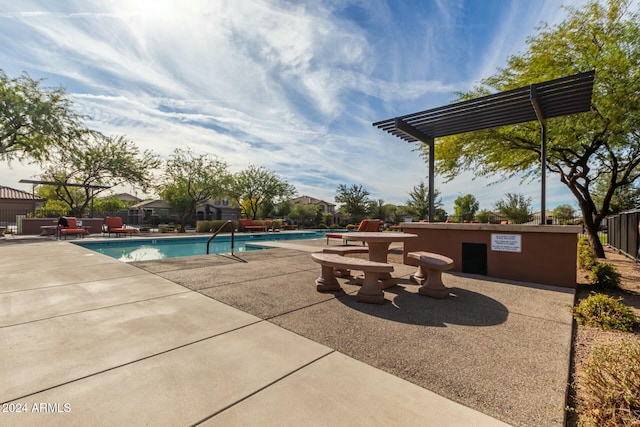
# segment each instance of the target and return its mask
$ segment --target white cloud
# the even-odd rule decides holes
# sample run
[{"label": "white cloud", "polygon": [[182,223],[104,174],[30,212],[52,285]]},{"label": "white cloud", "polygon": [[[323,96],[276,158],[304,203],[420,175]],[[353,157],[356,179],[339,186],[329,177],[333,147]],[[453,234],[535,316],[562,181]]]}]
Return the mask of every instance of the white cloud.
[{"label": "white cloud", "polygon": [[[0,61],[7,71],[27,70],[34,77],[47,77],[47,84],[66,86],[80,112],[91,117],[89,125],[107,134],[124,134],[142,147],[167,157],[176,146],[188,146],[197,152],[221,156],[236,172],[251,163],[275,170],[305,194],[332,201],[337,184],[362,183],[375,198],[402,204],[414,184],[426,179],[427,167],[410,145],[371,126],[371,122],[452,102],[456,90],[463,90],[498,67],[510,53],[516,53],[535,24],[558,16],[552,1],[544,2],[541,14],[531,18],[532,5],[513,0],[506,19],[492,24],[490,15],[477,17],[477,36],[487,37],[478,60],[468,64],[472,40],[468,34],[460,36],[465,1],[406,4],[381,1],[347,1],[303,2],[255,0],[214,1],[198,0],[126,0],[65,2],[0,0]],[[488,199],[495,192],[481,184],[462,179],[438,187],[445,194],[468,193],[472,187]],[[30,177],[38,168],[0,168],[0,185],[17,186],[17,179]]]}]

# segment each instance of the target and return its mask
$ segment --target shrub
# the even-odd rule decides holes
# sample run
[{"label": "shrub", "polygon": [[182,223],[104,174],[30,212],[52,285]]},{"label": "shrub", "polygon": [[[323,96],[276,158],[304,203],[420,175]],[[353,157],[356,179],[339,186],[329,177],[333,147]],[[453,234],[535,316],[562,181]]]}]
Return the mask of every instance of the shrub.
[{"label": "shrub", "polygon": [[[226,220],[200,220],[196,222],[196,232],[203,233],[215,232],[224,224],[226,223]],[[221,232],[230,232],[230,225]],[[233,221],[234,227],[238,227],[235,221]]]},{"label": "shrub", "polygon": [[605,289],[617,289],[620,285],[620,275],[612,263],[597,263],[591,268],[590,279],[596,288]]},{"label": "shrub", "polygon": [[592,267],[597,264],[597,258],[595,254],[587,237],[581,237],[578,241],[577,252],[578,250],[578,263],[581,268],[587,270],[591,270]]},{"label": "shrub", "polygon": [[573,315],[578,324],[605,329],[615,329],[628,332],[638,325],[638,321],[632,309],[620,302],[622,298],[613,298],[605,294],[593,293],[587,298],[582,300],[577,306],[573,307]]},{"label": "shrub", "polygon": [[580,400],[576,402],[577,411],[590,421],[590,424],[600,426],[640,426],[640,340],[634,340],[625,340],[618,344],[612,344],[599,347],[594,350],[585,366],[584,374],[579,376],[576,383],[576,388],[580,390]]},{"label": "shrub", "polygon": [[340,229],[341,227],[337,224],[332,224],[328,227],[331,229]]},{"label": "shrub", "polygon": [[326,224],[322,223],[321,223],[316,226],[317,229],[327,229],[329,228]]}]

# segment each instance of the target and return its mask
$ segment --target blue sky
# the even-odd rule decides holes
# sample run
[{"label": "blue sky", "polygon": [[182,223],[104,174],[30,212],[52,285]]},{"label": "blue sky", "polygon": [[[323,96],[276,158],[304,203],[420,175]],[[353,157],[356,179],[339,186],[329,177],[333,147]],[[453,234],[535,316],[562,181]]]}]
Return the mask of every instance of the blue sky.
[{"label": "blue sky", "polygon": [[[30,1],[0,0],[0,68],[14,78],[25,70],[34,78],[43,78],[45,86],[65,86],[79,113],[90,116],[88,126],[110,135],[122,135],[165,159],[177,147],[189,147],[196,153],[220,156],[235,173],[253,164],[271,169],[296,187],[299,193],[332,202],[338,184],[360,184],[371,193],[371,198],[404,205],[413,186],[427,179],[427,166],[411,145],[372,126],[373,122],[446,104],[456,100],[456,92],[465,91],[506,64],[507,57],[524,51],[526,39],[541,22],[558,23],[566,16],[557,0],[429,0],[417,1],[345,0],[310,1],[258,0],[124,0]],[[436,176],[436,184],[448,212],[452,214],[454,198],[470,193],[478,199],[481,209],[489,209],[509,191],[531,196],[534,210],[540,207],[539,181],[523,185],[517,180],[488,185],[496,179],[474,179],[469,173],[445,184]],[[36,165],[0,163],[0,185],[31,190],[18,180],[36,178],[39,169]],[[548,175],[547,209],[566,203],[577,206],[556,175]],[[562,4],[581,7],[585,0],[565,0]]]}]

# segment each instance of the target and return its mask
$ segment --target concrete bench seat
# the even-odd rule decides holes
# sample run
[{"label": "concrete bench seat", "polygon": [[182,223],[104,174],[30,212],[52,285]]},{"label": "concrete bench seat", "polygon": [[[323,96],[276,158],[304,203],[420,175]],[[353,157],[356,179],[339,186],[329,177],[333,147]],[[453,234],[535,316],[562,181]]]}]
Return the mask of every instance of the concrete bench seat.
[{"label": "concrete bench seat", "polygon": [[345,257],[341,255],[328,253],[312,253],[311,256],[314,261],[320,263],[322,268],[320,277],[316,280],[317,290],[320,292],[341,290],[340,285],[336,279],[334,269],[352,269],[364,272],[364,280],[361,288],[357,295],[357,301],[369,303],[384,304],[384,294],[380,287],[378,280],[380,273],[391,273],[394,269],[393,265],[364,259],[349,257]]},{"label": "concrete bench seat", "polygon": [[[356,246],[340,246],[338,247],[328,247],[323,249],[323,253],[335,254],[343,256],[350,254],[364,254],[369,252],[368,247]],[[334,270],[334,272],[337,277],[348,277],[351,273],[349,269],[339,268]]]},{"label": "concrete bench seat", "polygon": [[454,263],[452,259],[443,255],[422,251],[408,252],[407,257],[418,261],[419,265],[416,273],[410,276],[410,280],[417,284],[422,285],[419,289],[419,294],[439,298],[446,298],[449,294],[449,288],[444,286],[441,276],[443,271],[449,270],[454,267]]}]

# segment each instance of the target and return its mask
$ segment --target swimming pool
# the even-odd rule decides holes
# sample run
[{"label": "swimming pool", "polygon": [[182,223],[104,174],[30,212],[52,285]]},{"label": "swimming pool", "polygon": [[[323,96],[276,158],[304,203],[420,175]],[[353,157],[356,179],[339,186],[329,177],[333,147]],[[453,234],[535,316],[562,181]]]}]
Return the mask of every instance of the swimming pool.
[{"label": "swimming pool", "polygon": [[[174,237],[139,239],[129,239],[125,238],[107,241],[79,242],[72,242],[78,245],[99,253],[106,255],[124,262],[131,262],[200,255],[205,255],[209,235],[193,237]],[[305,231],[281,233],[251,234],[235,234],[234,252],[241,252],[268,249],[259,245],[260,241],[295,240],[324,238],[326,231]],[[209,254],[231,253],[231,238],[227,235],[220,235],[211,241],[209,247]]]}]

